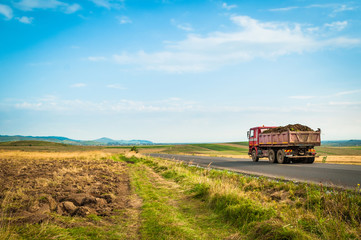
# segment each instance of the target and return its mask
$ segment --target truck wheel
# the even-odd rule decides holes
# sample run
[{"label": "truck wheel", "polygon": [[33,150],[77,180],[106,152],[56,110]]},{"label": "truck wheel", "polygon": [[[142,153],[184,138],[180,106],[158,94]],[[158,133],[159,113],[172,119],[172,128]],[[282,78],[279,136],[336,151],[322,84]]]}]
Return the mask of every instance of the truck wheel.
[{"label": "truck wheel", "polygon": [[256,153],[256,150],[252,150],[252,155],[251,153],[252,159],[253,162],[258,162],[259,160],[259,158]]},{"label": "truck wheel", "polygon": [[311,157],[313,158],[308,158],[306,161],[306,163],[311,164],[315,161],[315,157]]},{"label": "truck wheel", "polygon": [[270,149],[272,150],[269,150],[269,162],[271,163],[275,163],[276,162],[276,158],[274,150]]},{"label": "truck wheel", "polygon": [[283,149],[282,151],[281,149],[277,151],[277,162],[281,164],[282,164],[286,163],[285,159],[285,155],[283,151]]}]

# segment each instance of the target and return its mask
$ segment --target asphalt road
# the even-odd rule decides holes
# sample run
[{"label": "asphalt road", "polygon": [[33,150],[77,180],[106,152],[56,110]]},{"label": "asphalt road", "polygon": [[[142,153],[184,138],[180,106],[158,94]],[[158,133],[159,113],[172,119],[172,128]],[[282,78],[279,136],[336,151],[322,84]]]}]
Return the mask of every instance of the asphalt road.
[{"label": "asphalt road", "polygon": [[335,186],[347,188],[355,188],[357,184],[361,184],[361,165],[325,164],[320,163],[306,164],[301,163],[281,164],[272,164],[268,162],[268,159],[262,159],[258,162],[254,162],[250,159],[234,158],[212,157],[185,155],[159,154],[149,154],[150,156],[176,160],[180,160],[193,163],[200,166],[207,166],[211,163],[210,167],[220,169],[224,169],[242,173],[258,175],[295,181],[306,182],[321,183],[328,186]]}]

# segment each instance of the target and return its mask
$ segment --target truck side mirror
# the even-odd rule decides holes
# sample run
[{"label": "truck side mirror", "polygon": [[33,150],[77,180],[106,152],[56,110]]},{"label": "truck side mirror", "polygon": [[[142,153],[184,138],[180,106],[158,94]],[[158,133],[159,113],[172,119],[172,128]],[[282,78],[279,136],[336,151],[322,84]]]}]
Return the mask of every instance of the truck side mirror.
[{"label": "truck side mirror", "polygon": [[249,140],[250,135],[250,131],[247,131],[247,137]]}]

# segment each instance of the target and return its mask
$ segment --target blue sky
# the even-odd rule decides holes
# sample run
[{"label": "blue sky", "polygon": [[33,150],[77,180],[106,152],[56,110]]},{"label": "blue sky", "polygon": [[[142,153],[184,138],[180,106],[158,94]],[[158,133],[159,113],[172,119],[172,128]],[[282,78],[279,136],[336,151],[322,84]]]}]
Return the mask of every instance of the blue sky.
[{"label": "blue sky", "polygon": [[116,139],[146,139],[156,142],[221,142],[246,140],[246,131],[251,127],[262,125],[278,126],[293,123],[305,124],[315,129],[321,127],[323,140],[361,139],[361,3],[357,1],[312,1],[304,0],[282,1],[221,1],[151,0],[147,1],[125,0],[0,0],[0,134],[15,135],[65,136],[76,139],[96,139],[104,136]]}]

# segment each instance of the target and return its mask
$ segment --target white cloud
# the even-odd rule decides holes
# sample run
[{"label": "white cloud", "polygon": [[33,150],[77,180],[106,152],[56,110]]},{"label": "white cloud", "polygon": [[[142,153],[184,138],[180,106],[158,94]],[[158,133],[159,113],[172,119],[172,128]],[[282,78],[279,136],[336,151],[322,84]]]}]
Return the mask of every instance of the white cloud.
[{"label": "white cloud", "polygon": [[288,11],[300,8],[301,7],[294,6],[290,6],[292,7],[277,8],[273,9],[269,9],[269,11],[273,11],[278,12],[276,11],[280,12],[284,11]]},{"label": "white cloud", "polygon": [[73,84],[69,87],[75,88],[79,88],[87,86],[85,83],[76,83],[74,84]]},{"label": "white cloud", "polygon": [[106,61],[107,59],[105,57],[101,56],[89,56],[87,59],[90,61],[97,62],[102,61]]},{"label": "white cloud", "polygon": [[349,6],[345,4],[335,4],[333,7],[333,14],[335,15],[337,13],[347,11],[352,11],[356,9],[356,7]]},{"label": "white cloud", "polygon": [[132,23],[132,22],[129,17],[125,16],[117,16],[116,18],[120,24],[127,24]]},{"label": "white cloud", "polygon": [[86,101],[77,99],[67,100],[55,98],[42,98],[44,99],[30,100],[23,100],[16,103],[13,106],[18,109],[41,111],[60,111],[105,112],[110,113],[115,112],[130,112],[128,111],[137,112],[173,112],[196,111],[200,110],[200,106],[196,103],[192,101],[187,101],[177,98],[172,98],[148,102],[130,100],[124,99],[117,101],[106,101],[98,102]]},{"label": "white cloud", "polygon": [[32,11],[35,9],[58,9],[63,12],[67,14],[70,14],[75,12],[81,9],[80,5],[76,3],[72,4],[68,4],[68,3],[56,0],[20,0],[22,1],[15,2],[14,5],[17,8],[23,11]]},{"label": "white cloud", "polygon": [[340,31],[344,29],[347,26],[348,22],[346,21],[335,21],[337,22],[328,23],[324,24],[324,26],[332,30]]},{"label": "white cloud", "polygon": [[204,36],[189,34],[185,40],[176,42],[169,42],[165,43],[165,49],[158,52],[149,53],[142,51],[131,53],[114,54],[113,59],[118,63],[124,65],[133,65],[146,70],[152,70],[177,73],[206,71],[218,68],[224,65],[235,64],[251,60],[255,58],[272,59],[282,56],[292,54],[301,54],[305,52],[315,51],[326,48],[351,47],[360,44],[360,39],[343,37],[329,38],[323,37],[321,40],[318,36],[299,24],[295,24],[271,22],[262,22],[247,16],[233,16],[229,19],[239,26],[240,30],[233,32],[214,32]]},{"label": "white cloud", "polygon": [[185,31],[193,31],[193,29],[191,25],[187,23],[183,24],[178,24],[177,27],[178,28]]},{"label": "white cloud", "polygon": [[61,2],[56,0],[22,0],[14,3],[14,6],[24,11],[31,11],[34,9],[53,9],[62,6],[64,3]]},{"label": "white cloud", "polygon": [[227,3],[223,2],[222,4],[222,8],[229,10],[230,10],[237,7],[238,6],[234,4],[232,5],[228,5]]},{"label": "white cloud", "polygon": [[358,90],[345,91],[339,92],[334,95],[338,96],[349,95],[357,93],[360,93],[361,91],[361,89],[356,89]]},{"label": "white cloud", "polygon": [[13,18],[13,11],[9,6],[2,4],[0,4],[0,14],[5,16],[7,20],[9,20]]},{"label": "white cloud", "polygon": [[67,14],[71,14],[81,9],[81,6],[79,4],[75,3],[71,5],[69,5],[67,6],[64,12]]},{"label": "white cloud", "polygon": [[26,24],[31,24],[34,18],[32,17],[28,17],[24,16],[20,18],[19,17],[15,18],[20,22]]},{"label": "white cloud", "polygon": [[317,113],[333,113],[340,110],[360,108],[361,102],[343,101],[319,102],[306,104],[302,103],[298,105],[278,107],[267,105],[253,105],[249,106],[229,105],[215,105],[203,104],[199,102],[177,98],[176,97],[150,101],[141,101],[125,99],[114,101],[89,101],[77,99],[61,99],[50,96],[37,99],[29,100],[13,100],[8,107],[27,110],[42,111],[74,112],[78,113],[85,112],[91,112],[99,114],[99,112],[106,113],[114,113],[135,112],[150,113],[154,112],[159,113],[181,113],[185,112],[208,113],[254,113],[265,112],[274,114],[277,113],[290,113],[294,112],[299,113],[303,112],[306,113],[312,112]]},{"label": "white cloud", "polygon": [[179,23],[174,19],[172,19],[170,20],[171,24],[184,31],[188,31],[189,32],[194,30],[191,25],[192,24],[186,23]]},{"label": "white cloud", "polygon": [[122,90],[126,90],[126,88],[121,85],[117,84],[110,84],[105,87],[109,88]]},{"label": "white cloud", "polygon": [[352,11],[356,9],[357,7],[350,6],[345,4],[340,4],[334,3],[336,4],[313,4],[305,6],[293,6],[281,8],[269,9],[269,11],[279,12],[292,11],[290,10],[301,9],[319,8],[330,9],[331,11],[330,16],[334,17],[336,14],[341,12],[348,11]]},{"label": "white cloud", "polygon": [[100,7],[103,7],[109,9],[114,8],[118,9],[123,7],[124,3],[124,1],[122,0],[89,0],[92,2],[96,5]]},{"label": "white cloud", "polygon": [[344,106],[361,106],[361,102],[329,102],[329,105]]}]

